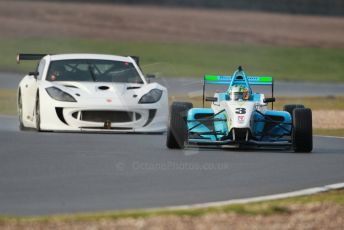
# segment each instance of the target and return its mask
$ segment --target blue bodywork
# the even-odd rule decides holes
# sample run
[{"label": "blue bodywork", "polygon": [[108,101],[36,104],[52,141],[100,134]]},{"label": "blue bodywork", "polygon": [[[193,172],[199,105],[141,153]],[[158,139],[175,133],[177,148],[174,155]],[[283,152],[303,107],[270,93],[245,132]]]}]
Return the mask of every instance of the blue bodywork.
[{"label": "blue bodywork", "polygon": [[[214,116],[214,111],[210,108],[195,108],[189,110],[187,118],[188,122],[187,124],[190,131],[203,138],[215,141],[222,138],[228,134],[227,116],[224,112]],[[213,132],[215,129],[216,134],[208,132]],[[214,119],[209,119],[212,115]],[[208,119],[209,121],[203,121]]]},{"label": "blue bodywork", "polygon": [[[284,111],[267,110],[264,114],[265,116],[255,111],[253,115],[254,119],[254,123],[252,131],[252,135],[258,139],[262,141],[277,141],[281,140],[281,137],[290,136],[292,127],[291,122],[291,117],[289,113]],[[268,118],[277,122],[270,123]]]},{"label": "blue bodywork", "polygon": [[[291,143],[290,139],[292,131],[292,119],[290,114],[284,111],[268,110],[261,112],[257,110],[253,111],[250,122],[250,129],[243,130],[248,133],[242,138],[238,140],[238,138],[230,128],[227,112],[223,110],[215,114],[214,110],[211,108],[194,108],[189,110],[187,116],[188,138],[188,142],[192,144],[211,144],[218,145],[238,143],[244,144],[267,145],[290,145]],[[222,76],[206,75],[204,78],[204,89],[206,84],[224,84],[228,85],[228,90],[234,85],[242,85],[249,89],[250,96],[248,101],[261,103],[262,94],[252,92],[250,85],[262,85],[273,86],[273,82],[271,77],[247,77],[243,70],[239,69],[231,76]],[[218,100],[212,103],[219,103],[222,101],[228,101],[230,100],[228,92],[229,91],[216,93],[215,96]],[[244,132],[241,130],[236,130],[236,132]]]}]

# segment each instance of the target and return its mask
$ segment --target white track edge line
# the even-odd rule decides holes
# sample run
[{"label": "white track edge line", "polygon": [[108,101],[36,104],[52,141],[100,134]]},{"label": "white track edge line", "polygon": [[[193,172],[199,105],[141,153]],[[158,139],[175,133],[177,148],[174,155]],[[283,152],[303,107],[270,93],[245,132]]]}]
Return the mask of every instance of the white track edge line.
[{"label": "white track edge line", "polygon": [[344,137],[336,136],[331,136],[317,135],[312,135],[315,136],[320,137],[331,138],[344,139]]},{"label": "white track edge line", "polygon": [[247,198],[227,200],[228,201],[210,202],[198,204],[187,205],[173,206],[165,207],[158,209],[160,208],[147,209],[150,210],[179,210],[199,208],[205,208],[222,206],[226,205],[239,204],[244,204],[248,203],[265,201],[281,199],[302,196],[307,195],[311,195],[332,190],[340,189],[344,188],[344,181],[343,183],[339,183],[327,185],[319,187],[315,187],[291,192],[277,194],[262,196]]}]

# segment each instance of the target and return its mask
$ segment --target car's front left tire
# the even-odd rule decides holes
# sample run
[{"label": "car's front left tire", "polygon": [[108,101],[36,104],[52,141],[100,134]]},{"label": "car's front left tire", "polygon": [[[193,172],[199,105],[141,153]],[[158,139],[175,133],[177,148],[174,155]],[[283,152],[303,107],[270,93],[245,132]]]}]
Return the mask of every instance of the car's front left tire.
[{"label": "car's front left tire", "polygon": [[22,98],[21,93],[19,90],[18,99],[18,111],[19,125],[19,129],[22,131],[27,130],[27,129],[23,123],[23,109]]},{"label": "car's front left tire", "polygon": [[38,94],[36,98],[35,109],[35,114],[36,126],[36,130],[39,132],[41,132],[41,120],[40,113],[41,115],[40,110],[40,103],[39,96]]},{"label": "car's front left tire", "polygon": [[174,102],[171,106],[170,113],[170,120],[168,129],[167,133],[167,137],[166,144],[168,148],[173,149],[183,149],[185,146],[185,141],[187,137],[187,114],[188,110],[192,108],[193,107],[192,103],[186,102]]},{"label": "car's front left tire", "polygon": [[287,112],[291,115],[292,118],[293,115],[293,111],[297,108],[305,108],[304,105],[300,104],[286,104],[288,105],[284,105],[283,110]]}]

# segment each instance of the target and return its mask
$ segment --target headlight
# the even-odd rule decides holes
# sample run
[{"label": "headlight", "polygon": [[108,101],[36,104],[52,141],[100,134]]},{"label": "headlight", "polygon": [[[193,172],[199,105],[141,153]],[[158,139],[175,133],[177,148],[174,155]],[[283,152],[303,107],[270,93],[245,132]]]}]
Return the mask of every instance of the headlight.
[{"label": "headlight", "polygon": [[74,97],[73,97],[69,94],[63,91],[56,87],[48,87],[50,88],[46,88],[46,90],[50,97],[51,97],[56,100],[60,101],[71,102],[77,102]]},{"label": "headlight", "polygon": [[151,90],[147,93],[148,94],[143,95],[139,101],[140,104],[149,103],[154,103],[160,100],[163,91],[159,89],[153,89]]}]

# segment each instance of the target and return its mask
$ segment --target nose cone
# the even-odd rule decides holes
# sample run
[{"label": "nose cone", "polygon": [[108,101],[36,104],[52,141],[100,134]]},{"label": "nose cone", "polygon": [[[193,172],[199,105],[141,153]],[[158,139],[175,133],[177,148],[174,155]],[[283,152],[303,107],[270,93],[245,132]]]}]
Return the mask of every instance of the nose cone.
[{"label": "nose cone", "polygon": [[227,101],[225,105],[225,108],[231,120],[230,124],[232,129],[233,128],[249,128],[251,124],[251,116],[254,110],[254,103],[252,102],[247,101],[243,102],[231,101]]}]

